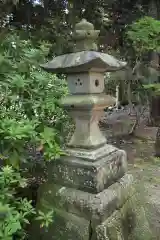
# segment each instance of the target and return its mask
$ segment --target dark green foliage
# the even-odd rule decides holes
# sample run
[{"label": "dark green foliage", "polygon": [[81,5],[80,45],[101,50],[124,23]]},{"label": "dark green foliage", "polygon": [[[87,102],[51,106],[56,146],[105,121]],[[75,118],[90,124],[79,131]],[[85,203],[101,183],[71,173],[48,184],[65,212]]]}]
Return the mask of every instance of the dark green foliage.
[{"label": "dark green foliage", "polygon": [[25,149],[25,144],[28,143],[38,146],[36,147],[43,146],[44,154],[47,160],[58,157],[61,153],[60,144],[62,142],[59,135],[64,136],[62,130],[63,122],[67,121],[67,117],[59,105],[60,98],[67,93],[67,88],[63,79],[59,79],[54,75],[52,75],[41,70],[39,66],[40,62],[46,61],[44,56],[47,52],[47,46],[43,44],[36,48],[33,47],[30,41],[21,40],[13,31],[5,36],[1,41],[0,54],[0,86],[1,96],[0,103],[1,101],[0,116],[0,131],[1,143],[0,147],[1,153],[11,164],[17,165],[17,161],[26,160]]},{"label": "dark green foliage", "polygon": [[17,240],[27,239],[27,227],[30,223],[31,219],[35,218],[36,220],[40,221],[41,227],[47,228],[52,221],[53,221],[54,211],[52,210],[46,213],[40,212],[36,213],[36,212],[32,205],[32,201],[30,201],[26,198],[18,197],[18,193],[20,189],[24,189],[27,185],[27,179],[22,177],[19,171],[15,170],[10,166],[6,166],[1,169],[0,174],[0,188],[1,192],[0,197],[0,240],[12,240],[13,238]]},{"label": "dark green foliage", "polygon": [[[37,152],[43,152],[43,160],[50,161],[59,157],[62,153],[61,147],[64,143],[69,127],[69,120],[59,104],[59,100],[68,93],[64,78],[59,79],[54,75],[44,72],[39,66],[40,63],[46,61],[45,57],[48,52],[48,45],[43,43],[35,48],[31,41],[21,40],[16,32],[11,31],[4,35],[0,45],[0,89],[1,93],[0,100],[1,105],[0,110],[0,152],[1,166],[5,165],[0,172],[0,189],[1,193],[0,198],[0,239],[7,240],[11,240],[15,235],[17,239],[24,239],[26,235],[25,229],[30,220],[31,215],[36,214],[31,202],[25,196],[26,180],[22,178],[24,171],[18,169],[25,165],[25,173],[27,169],[27,177],[29,169],[35,168],[33,156],[30,156],[29,148],[35,148]],[[53,218],[53,211],[45,214],[40,212],[37,218],[42,226],[47,228]],[[33,177],[36,181],[39,173],[35,171],[37,175],[31,176],[30,182]],[[22,186],[25,191],[19,191]],[[43,179],[45,173],[43,168]],[[20,192],[24,192],[22,197]],[[37,199],[31,199],[35,201]]]},{"label": "dark green foliage", "polygon": [[17,239],[24,239],[25,235],[25,231],[24,230],[29,222],[28,220],[33,214],[34,216],[35,212],[32,206],[30,201],[29,201],[25,198],[17,198],[16,196],[18,188],[22,188],[26,187],[27,183],[26,179],[22,178],[19,172],[13,171],[15,170],[11,167],[7,166],[2,168],[0,172],[0,187],[1,191],[0,198],[0,239],[7,240],[12,240],[14,236]]},{"label": "dark green foliage", "polygon": [[133,45],[134,49],[139,57],[142,57],[142,55],[147,53],[151,51],[155,51],[159,52],[160,50],[160,21],[156,20],[151,17],[144,17],[139,20],[131,25],[131,29],[127,33],[130,40],[131,38]]},{"label": "dark green foliage", "polygon": [[[152,51],[159,52],[160,50],[160,21],[154,19],[154,18],[145,16],[147,17],[145,17],[140,19],[132,24],[128,32],[127,31],[128,38],[132,41],[132,45],[136,54],[137,59],[141,61],[143,61],[143,56],[148,53]],[[148,70],[148,80],[147,83],[151,83],[143,86],[147,90],[151,90],[151,92],[155,94],[159,94],[159,83],[155,83],[149,79],[150,78],[154,79],[155,74],[157,79],[159,74],[157,70],[158,66],[152,66],[156,69],[150,69],[150,71],[149,72],[148,69],[143,73],[144,77],[147,77],[145,74]]]}]

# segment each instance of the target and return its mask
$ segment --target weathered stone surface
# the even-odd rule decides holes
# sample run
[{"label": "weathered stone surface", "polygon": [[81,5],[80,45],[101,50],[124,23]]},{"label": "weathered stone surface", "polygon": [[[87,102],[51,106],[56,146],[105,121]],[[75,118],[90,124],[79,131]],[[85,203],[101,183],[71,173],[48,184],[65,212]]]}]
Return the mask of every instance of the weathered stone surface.
[{"label": "weathered stone surface", "polygon": [[75,94],[88,94],[95,93],[93,94],[102,93],[104,90],[104,74],[95,72],[87,72],[89,73],[84,73],[70,74],[67,76],[67,80],[70,93]]},{"label": "weathered stone surface", "polygon": [[90,238],[90,222],[85,219],[79,217],[75,215],[65,212],[57,210],[55,210],[55,214],[54,216],[53,223],[49,225],[49,226],[46,231],[44,228],[39,228],[34,226],[34,230],[30,240],[89,240]]},{"label": "weathered stone surface", "polygon": [[102,224],[97,227],[96,230],[96,234],[95,232],[93,240],[120,240],[124,239],[122,238],[123,236],[121,224],[121,217],[119,211],[115,211],[112,216],[108,219]]},{"label": "weathered stone surface", "polygon": [[[88,110],[88,114],[92,115],[91,114],[89,111],[90,110],[101,110],[105,108],[106,106],[110,106],[114,105],[115,101],[115,98],[111,96],[100,93],[102,94],[94,94],[86,95],[88,94],[76,95],[69,95],[65,97],[65,98],[61,100],[61,104],[63,105],[65,109],[70,110]],[[84,112],[85,114],[85,111]]]},{"label": "weathered stone surface", "polygon": [[94,25],[88,22],[84,19],[82,19],[81,22],[77,23],[75,26],[75,30],[73,35],[73,39],[74,39],[76,44],[74,46],[74,52],[79,52],[84,50],[86,51],[93,50],[97,51],[98,49],[96,42],[97,39],[100,32],[99,30],[94,30]]},{"label": "weathered stone surface", "polygon": [[67,144],[69,147],[87,149],[94,149],[102,146],[106,143],[106,139],[102,132],[100,130],[98,124],[98,122],[100,118],[103,113],[103,111],[99,109],[98,110],[84,111],[80,110],[78,111],[77,112],[75,108],[73,111],[70,111],[71,116],[74,118],[75,124],[75,130],[68,144]]},{"label": "weathered stone surface", "polygon": [[134,195],[128,200],[127,201],[121,209],[116,211],[104,222],[100,225],[96,227],[96,234],[94,234],[94,238],[91,240],[145,240],[152,240],[152,234],[149,227],[148,222],[146,218],[144,209],[138,199],[138,196]]},{"label": "weathered stone surface", "polygon": [[118,60],[112,56],[104,53],[93,51],[82,51],[80,52],[72,53],[59,56],[55,57],[53,60],[46,64],[41,65],[41,67],[45,69],[47,71],[57,73],[55,72],[63,73],[84,72],[91,70],[94,71],[100,72],[111,71],[115,71],[121,69],[125,67],[127,63],[126,62],[122,62]]},{"label": "weathered stone surface", "polygon": [[90,95],[84,94],[86,95],[73,95],[65,97],[61,102],[63,106],[69,113],[73,118],[75,123],[75,130],[73,135],[71,139],[68,144],[70,147],[89,148],[96,148],[106,143],[106,139],[103,135],[99,128],[98,123],[100,119],[104,113],[103,109],[107,106],[113,105],[116,99],[110,96],[106,96],[105,94],[88,94]]},{"label": "weathered stone surface", "polygon": [[122,177],[125,173],[127,169],[127,164],[126,155],[125,151],[121,150],[116,150],[118,151],[113,152],[98,160],[93,162],[87,161],[79,158],[71,157],[66,156],[56,161],[52,162],[48,169],[49,173],[49,179],[55,183],[59,185],[66,186],[93,193],[97,193],[102,191],[116,181]]},{"label": "weathered stone surface", "polygon": [[156,140],[157,130],[158,132],[158,127],[147,127],[143,125],[143,126],[136,127],[138,128],[136,129],[134,135],[135,133],[135,136],[139,138],[144,139],[151,141],[155,141]]},{"label": "weathered stone surface", "polygon": [[117,148],[112,145],[106,144],[105,145],[96,149],[87,149],[71,148],[67,148],[65,151],[67,155],[74,157],[76,157],[80,158],[85,159],[88,161],[94,162],[103,157],[117,151]]},{"label": "weathered stone surface", "polygon": [[71,213],[91,221],[95,224],[98,224],[108,218],[112,214],[114,210],[121,207],[135,192],[132,175],[126,174],[122,179],[108,188],[101,192],[97,194],[91,194],[78,190],[59,186],[52,184],[47,183],[41,187],[38,198],[40,206],[46,209],[50,206],[53,206],[64,211]]},{"label": "weathered stone surface", "polygon": [[45,212],[51,209],[53,205],[57,213],[53,223],[49,228],[47,233],[41,230],[39,239],[46,239],[50,240],[65,239],[76,240],[74,239],[107,240],[152,240],[154,239],[151,233],[146,217],[144,209],[138,195],[136,193],[132,175],[127,174],[118,182],[117,182],[102,192],[97,194],[91,194],[77,190],[64,187],[57,186],[53,184],[44,185],[39,194],[39,203],[38,208]]}]

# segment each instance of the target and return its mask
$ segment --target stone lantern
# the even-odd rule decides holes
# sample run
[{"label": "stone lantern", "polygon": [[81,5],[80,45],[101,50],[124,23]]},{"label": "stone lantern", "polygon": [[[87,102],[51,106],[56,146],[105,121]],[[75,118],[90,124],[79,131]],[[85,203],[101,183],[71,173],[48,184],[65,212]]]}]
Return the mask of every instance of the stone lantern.
[{"label": "stone lantern", "polygon": [[[126,174],[127,166],[126,151],[120,150],[113,146],[108,144],[106,139],[101,132],[99,128],[98,123],[103,113],[103,109],[115,103],[115,98],[105,95],[104,90],[104,73],[119,70],[125,67],[126,63],[118,60],[108,54],[97,52],[96,40],[99,34],[92,24],[83,19],[82,21],[75,26],[75,30],[73,34],[74,46],[73,53],[63,55],[55,57],[52,61],[42,66],[43,69],[55,73],[66,73],[70,94],[62,100],[61,104],[73,118],[75,122],[75,131],[70,141],[67,146],[66,155],[57,160],[52,162],[52,166],[48,169],[49,173],[49,182],[41,187],[39,194],[39,201],[38,208],[45,210],[52,206],[55,210],[55,217],[47,232],[40,231],[42,236],[33,239],[56,240],[107,240],[134,239],[138,231],[139,223],[136,216],[137,211],[140,219],[142,219],[142,209],[137,203],[136,191],[133,185],[133,179],[132,175]],[[143,217],[141,231],[149,229]],[[133,225],[128,217],[134,218]],[[124,224],[126,224],[126,231],[124,234]]]},{"label": "stone lantern", "polygon": [[96,151],[105,155],[109,148],[105,146],[106,142],[106,139],[99,129],[98,124],[99,121],[102,116],[104,108],[115,104],[115,100],[113,97],[105,95],[104,90],[104,73],[108,71],[116,71],[126,66],[126,62],[122,62],[107,54],[101,53],[96,51],[97,49],[96,40],[99,34],[99,31],[95,30],[92,24],[83,19],[82,21],[75,26],[75,31],[73,34],[73,38],[75,42],[74,53],[72,53],[56,57],[50,62],[42,66],[45,70],[53,72],[63,73],[67,73],[67,80],[70,93],[66,98],[62,99],[62,106],[71,114],[75,121],[75,131],[68,145],[69,149],[66,151],[79,157],[81,153],[88,158],[88,150],[91,149],[90,154]]}]

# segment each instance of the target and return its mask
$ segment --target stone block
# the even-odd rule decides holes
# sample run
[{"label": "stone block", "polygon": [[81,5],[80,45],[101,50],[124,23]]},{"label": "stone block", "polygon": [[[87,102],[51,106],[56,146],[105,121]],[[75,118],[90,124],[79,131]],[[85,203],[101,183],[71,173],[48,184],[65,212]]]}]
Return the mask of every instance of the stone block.
[{"label": "stone block", "polygon": [[39,192],[37,208],[45,212],[49,211],[53,207],[56,213],[53,224],[49,228],[46,233],[43,229],[39,229],[40,233],[41,239],[55,240],[60,239],[68,239],[73,240],[77,239],[104,240],[153,240],[141,200],[136,193],[135,187],[132,175],[127,174],[117,182],[98,194],[87,193],[82,191],[70,188],[58,186],[53,184],[45,184]]},{"label": "stone block", "polygon": [[[133,195],[130,199],[128,199],[121,209],[117,210],[104,222],[98,226],[96,228],[96,233],[93,234],[94,238],[91,240],[145,240],[152,240],[152,234],[150,230],[143,206],[139,200],[137,195]],[[94,225],[92,228],[94,229]]]},{"label": "stone block", "polygon": [[92,193],[99,193],[119,179],[124,176],[124,175],[127,170],[127,164],[126,155],[125,151],[117,149],[115,152],[108,153],[107,155],[93,162],[81,159],[76,157],[66,156],[62,158],[52,162],[48,169],[50,182],[51,180],[56,184],[73,188]]},{"label": "stone block", "polygon": [[[124,239],[123,236],[121,224],[121,216],[119,212],[120,211],[115,211],[112,216],[108,219],[102,224],[97,227],[96,230],[96,234],[94,234],[94,238],[91,240],[122,240]],[[94,229],[94,226],[93,227]]]},{"label": "stone block", "polygon": [[140,126],[136,128],[135,133],[134,133],[136,137],[143,139],[145,139],[150,141],[154,141],[156,140],[157,130],[158,132],[158,127],[147,127],[143,125],[144,126]]},{"label": "stone block", "polygon": [[41,209],[50,209],[50,206],[54,206],[56,208],[72,214],[74,214],[80,217],[88,220],[97,225],[104,221],[113,213],[115,209],[119,209],[135,192],[132,175],[126,174],[122,179],[108,188],[101,192],[97,194],[88,193],[78,190],[70,188],[58,186],[53,184],[54,183],[49,184],[45,184],[40,188],[38,197],[39,205],[38,207]]}]

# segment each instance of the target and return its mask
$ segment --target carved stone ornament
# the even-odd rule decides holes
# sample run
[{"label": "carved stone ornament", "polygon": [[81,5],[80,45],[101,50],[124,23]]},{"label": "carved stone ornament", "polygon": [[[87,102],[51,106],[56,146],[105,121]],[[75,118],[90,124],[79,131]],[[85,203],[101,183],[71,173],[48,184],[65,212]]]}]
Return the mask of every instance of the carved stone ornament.
[{"label": "carved stone ornament", "polygon": [[98,48],[97,47],[96,41],[100,32],[99,30],[94,30],[94,25],[88,22],[84,19],[83,18],[81,22],[76,24],[74,34],[73,33],[73,38],[75,41],[75,43],[74,52],[87,51],[91,51],[89,50],[96,51],[97,51]]}]

